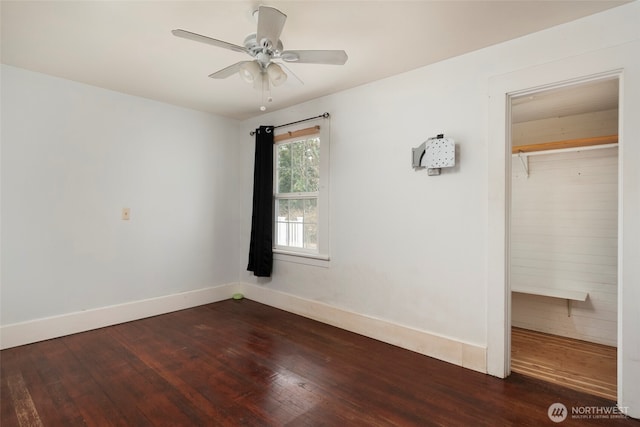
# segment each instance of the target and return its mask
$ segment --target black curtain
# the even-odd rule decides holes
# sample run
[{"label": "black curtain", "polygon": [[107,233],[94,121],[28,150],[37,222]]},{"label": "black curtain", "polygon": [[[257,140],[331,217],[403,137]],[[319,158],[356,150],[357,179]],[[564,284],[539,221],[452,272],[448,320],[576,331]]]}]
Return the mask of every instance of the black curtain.
[{"label": "black curtain", "polygon": [[272,248],[273,232],[273,158],[274,126],[262,126],[256,130],[255,153],[252,227],[251,231],[248,270],[253,271],[255,276],[264,277],[271,277],[273,254]]}]

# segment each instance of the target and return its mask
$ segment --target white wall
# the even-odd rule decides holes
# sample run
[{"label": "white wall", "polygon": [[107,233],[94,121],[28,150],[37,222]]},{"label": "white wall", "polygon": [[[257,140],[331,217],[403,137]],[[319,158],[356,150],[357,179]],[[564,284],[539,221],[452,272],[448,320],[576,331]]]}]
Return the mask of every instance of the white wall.
[{"label": "white wall", "polygon": [[[244,122],[241,134],[242,158],[252,159],[253,141],[248,132],[258,125],[285,123],[327,111],[331,113],[330,268],[321,268],[276,261],[273,277],[265,286],[474,344],[486,346],[486,301],[487,164],[488,80],[490,76],[529,66],[588,48],[591,39],[580,43],[576,36],[587,30],[576,25],[574,38],[561,37],[553,47],[536,41],[553,38],[568,29],[561,27],[459,57]],[[411,148],[439,133],[455,138],[459,149],[458,166],[436,177],[428,177],[425,171],[413,171],[410,161]],[[243,162],[242,178],[243,198],[242,257],[247,251],[250,222],[252,161]],[[623,12],[612,12],[612,21],[627,20]],[[245,271],[241,279],[251,283],[260,283]]]},{"label": "white wall", "polygon": [[519,293],[512,293],[512,325],[525,328],[612,346],[617,346],[617,320],[618,174],[618,149],[614,148],[533,155],[528,158],[529,174],[525,173],[518,157],[512,158],[511,259],[511,287],[518,286],[585,291],[589,293],[587,301],[573,301],[569,318],[566,300]]},{"label": "white wall", "polygon": [[[52,77],[8,66],[2,66],[2,225],[2,289],[1,322],[3,326],[21,322],[195,290],[237,281],[237,219],[235,165],[238,159],[236,147],[238,122],[210,115]],[[131,208],[131,221],[121,221],[120,216],[122,207]]]},{"label": "white wall", "polygon": [[[274,266],[273,279],[265,284],[270,288],[441,335],[473,344],[484,345],[484,322],[476,320],[483,317],[484,308],[476,303],[484,299],[485,286],[483,249],[485,237],[486,183],[481,177],[487,172],[481,160],[484,156],[486,118],[474,113],[484,97],[480,78],[468,72],[463,58],[459,68],[443,64],[357,88],[247,122],[241,134],[244,159],[252,158],[253,142],[247,133],[259,123],[284,123],[329,112],[331,132],[330,219],[330,267],[326,268],[277,261]],[[415,172],[411,166],[411,148],[440,132],[458,141],[460,154],[457,167],[437,177],[428,177],[425,170]],[[245,195],[243,202],[242,254],[246,253],[250,223],[251,199]],[[252,161],[244,163],[242,186],[250,193]],[[259,283],[246,272],[241,279],[251,283]],[[455,87],[441,83],[456,81]],[[472,185],[476,191],[466,191]]]},{"label": "white wall", "polygon": [[[490,116],[494,104],[504,108],[504,94],[491,101],[491,79],[521,70],[535,73],[535,68],[589,54],[606,67],[611,48],[619,46],[627,61],[636,61],[630,53],[640,40],[640,4],[636,2],[581,20],[244,122],[237,139],[235,123],[218,118],[6,67],[2,77],[2,323],[111,304],[233,281],[239,272],[241,281],[366,316],[409,328],[492,351],[502,345],[491,332],[505,314],[498,285],[505,269],[491,257],[504,229],[504,141],[487,136],[497,124],[504,139],[505,122]],[[256,279],[245,271],[250,230],[253,140],[247,133],[259,124],[279,124],[326,112],[331,112],[330,262],[327,268],[277,260],[272,279]],[[635,330],[640,322],[640,267],[630,261],[640,256],[640,216],[638,158],[639,125],[627,119],[622,130],[624,156],[629,156],[624,174],[627,191],[624,204],[625,230],[621,245],[626,255],[620,276],[627,299],[622,330],[626,345],[620,351],[625,385],[621,399],[640,418],[640,368],[637,357],[640,341]],[[433,178],[410,167],[411,148],[441,132],[458,141],[457,167]],[[632,73],[625,77],[623,111],[626,116],[639,112],[640,89]],[[128,224],[118,220],[122,206],[132,207],[132,219]],[[238,166],[239,188],[224,179]],[[485,370],[500,375],[491,359]],[[556,80],[560,73],[536,76]],[[438,349],[426,348],[425,353],[438,354]]]},{"label": "white wall", "polygon": [[[253,142],[247,133],[260,124],[280,124],[323,113],[331,112],[330,261],[328,268],[276,261],[272,279],[259,281],[245,271],[240,280],[440,336],[502,352],[505,342],[488,335],[497,324],[504,325],[505,308],[504,259],[495,261],[493,248],[504,240],[505,122],[493,119],[501,128],[503,146],[490,149],[489,126],[491,78],[560,61],[571,61],[575,56],[587,53],[606,60],[608,54],[599,52],[615,46],[626,52],[634,50],[623,45],[639,41],[640,4],[636,2],[603,13],[377,82],[243,122],[241,138],[243,165],[241,180],[242,197],[241,270],[245,270],[250,224]],[[440,132],[457,140],[459,151],[456,168],[434,178],[410,167],[411,148]],[[633,407],[634,416],[640,416],[640,394],[632,383],[640,383],[640,366],[632,360],[631,353],[640,343],[627,332],[626,382],[622,402]],[[629,295],[638,295],[640,273],[629,266],[625,273]],[[632,112],[640,93],[630,72],[624,89]],[[638,309],[628,306],[628,328],[637,328]],[[632,198],[625,214],[640,217],[638,202]],[[626,241],[626,250],[629,257],[640,255],[639,245]],[[624,229],[639,242],[638,226],[630,226]],[[638,133],[630,120],[625,133],[629,139]],[[492,358],[488,371],[496,375],[503,373]],[[547,85],[563,78],[561,73],[547,75]],[[505,95],[503,91],[494,102],[505,110]],[[637,177],[631,170],[626,179]],[[639,166],[637,157],[628,160]],[[494,175],[489,165],[497,167]]]}]

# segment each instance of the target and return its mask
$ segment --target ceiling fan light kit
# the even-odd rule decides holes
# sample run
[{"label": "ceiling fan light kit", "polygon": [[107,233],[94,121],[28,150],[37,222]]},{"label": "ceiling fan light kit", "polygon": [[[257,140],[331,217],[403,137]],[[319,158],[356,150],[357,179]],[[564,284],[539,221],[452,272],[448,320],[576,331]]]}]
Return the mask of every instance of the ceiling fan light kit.
[{"label": "ceiling fan light kit", "polygon": [[247,36],[244,41],[244,47],[181,29],[172,30],[174,36],[204,43],[234,51],[248,54],[255,59],[248,61],[242,61],[224,68],[208,76],[215,79],[223,79],[238,73],[245,82],[262,91],[262,104],[259,110],[266,111],[264,103],[266,96],[271,102],[270,85],[279,86],[287,81],[289,72],[297,81],[301,82],[284,64],[273,61],[278,60],[294,63],[324,64],[341,65],[345,64],[348,58],[345,50],[293,50],[285,51],[280,38],[287,16],[276,8],[265,6],[261,6],[252,14],[257,20],[257,32]]},{"label": "ceiling fan light kit", "polygon": [[260,76],[262,71],[259,65],[255,62],[249,61],[245,61],[240,65],[238,73],[243,80],[248,83],[253,85]]},{"label": "ceiling fan light kit", "polygon": [[287,79],[287,75],[280,66],[276,63],[272,63],[267,66],[267,72],[270,82],[275,86],[279,86],[284,83]]}]

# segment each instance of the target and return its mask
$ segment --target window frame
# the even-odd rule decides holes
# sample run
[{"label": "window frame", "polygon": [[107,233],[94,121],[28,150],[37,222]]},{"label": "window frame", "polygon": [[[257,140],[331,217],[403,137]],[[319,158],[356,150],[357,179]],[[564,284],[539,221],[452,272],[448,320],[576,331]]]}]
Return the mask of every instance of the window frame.
[{"label": "window frame", "polygon": [[[329,256],[329,215],[328,202],[329,180],[329,140],[328,123],[321,124],[318,121],[304,124],[275,135],[276,137],[294,133],[301,130],[316,126],[318,127],[317,133],[294,136],[290,138],[284,138],[274,143],[274,166],[273,178],[274,190],[272,207],[274,232],[273,247],[274,259],[318,266],[328,266]],[[319,183],[317,192],[306,193],[276,193],[278,186],[278,147],[283,144],[310,139],[318,136],[320,140],[319,149]],[[277,216],[276,208],[278,199],[306,198],[315,197],[317,201],[317,225],[318,239],[316,251],[308,249],[276,244]],[[287,197],[278,197],[282,194]],[[316,194],[314,197],[309,194]]]}]

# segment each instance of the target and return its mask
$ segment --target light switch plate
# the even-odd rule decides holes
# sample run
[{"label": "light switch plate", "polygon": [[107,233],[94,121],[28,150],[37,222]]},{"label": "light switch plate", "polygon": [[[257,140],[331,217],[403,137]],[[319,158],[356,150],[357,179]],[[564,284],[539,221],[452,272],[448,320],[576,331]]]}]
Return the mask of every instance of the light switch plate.
[{"label": "light switch plate", "polygon": [[124,220],[129,220],[130,218],[130,208],[122,208],[121,219]]}]

